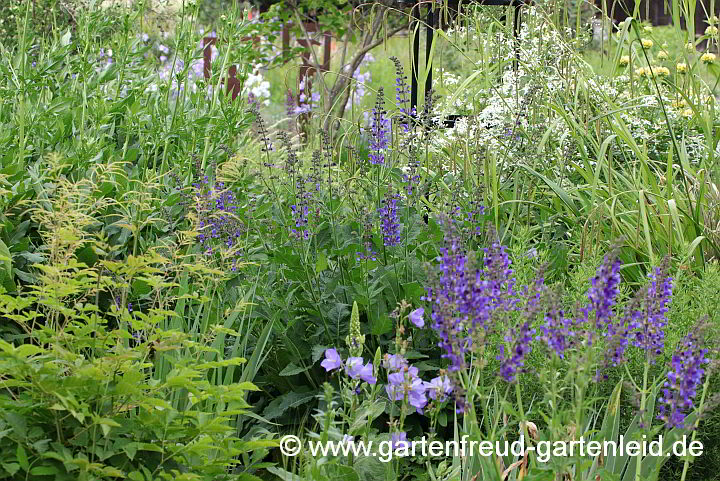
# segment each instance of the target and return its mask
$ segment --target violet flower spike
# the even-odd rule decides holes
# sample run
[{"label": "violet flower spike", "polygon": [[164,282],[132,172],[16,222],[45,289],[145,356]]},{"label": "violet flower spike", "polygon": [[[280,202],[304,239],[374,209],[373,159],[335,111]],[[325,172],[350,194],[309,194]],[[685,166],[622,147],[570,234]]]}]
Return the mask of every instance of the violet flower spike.
[{"label": "violet flower spike", "polygon": [[572,320],[566,317],[563,310],[559,307],[559,303],[556,299],[552,299],[550,308],[544,317],[545,322],[540,328],[541,333],[538,338],[546,343],[551,350],[560,358],[563,359],[565,352],[568,348],[573,334],[571,330]]},{"label": "violet flower spike", "polygon": [[386,117],[386,112],[384,108],[384,92],[381,86],[378,91],[376,103],[370,118],[370,133],[369,160],[372,165],[381,165],[385,164],[385,152],[389,147],[390,120]]},{"label": "violet flower spike", "polygon": [[488,283],[488,294],[492,300],[493,306],[493,310],[503,312],[511,310],[516,307],[517,302],[513,300],[515,280],[512,276],[513,270],[509,267],[511,263],[505,247],[496,240],[492,243],[490,247],[484,249],[485,255],[483,261],[485,268],[485,277]]},{"label": "violet flower spike", "polygon": [[474,298],[468,299],[467,294],[473,292],[466,276],[466,264],[467,258],[460,248],[458,238],[452,233],[447,233],[446,238],[446,247],[440,248],[439,264],[437,268],[438,278],[435,284],[427,288],[428,294],[422,299],[432,303],[431,318],[433,322],[432,327],[441,339],[438,344],[445,352],[442,357],[450,360],[449,372],[456,372],[465,368],[465,353],[470,345],[470,332],[475,326],[470,320],[469,314],[473,314],[475,309],[480,307],[483,303],[480,298]]},{"label": "violet flower spike", "polygon": [[638,309],[641,299],[636,296],[629,305],[624,316],[618,323],[614,323],[610,331],[613,333],[608,337],[606,350],[604,356],[603,365],[596,371],[596,380],[604,380],[608,379],[607,370],[610,366],[616,367],[625,361],[625,353],[630,343],[631,335],[631,330],[639,323],[642,316],[642,311]]},{"label": "violet flower spike", "polygon": [[389,59],[394,63],[396,74],[396,104],[403,116],[401,122],[401,124],[405,133],[409,132],[410,128],[408,118],[413,115],[408,108],[410,91],[410,87],[407,83],[407,77],[404,72],[404,69],[401,62],[397,57],[394,56]]},{"label": "violet flower spike", "polygon": [[658,414],[657,419],[664,421],[668,428],[684,428],[687,414],[693,409],[698,389],[702,384],[705,373],[705,365],[709,363],[707,356],[708,350],[702,347],[692,332],[683,339],[672,357],[670,369],[661,394],[658,398]]},{"label": "violet flower spike", "polygon": [[508,382],[515,382],[517,379],[517,374],[522,371],[527,356],[532,350],[531,344],[535,330],[531,328],[529,322],[525,322],[520,328],[514,332],[515,335],[514,340],[510,337],[509,341],[513,343],[509,355],[504,358],[504,346],[501,346],[501,351],[503,355],[497,358],[503,362],[500,368],[500,375]]},{"label": "violet flower spike", "polygon": [[618,286],[620,282],[620,277],[619,272],[622,262],[615,254],[610,254],[605,257],[603,264],[597,270],[596,274],[591,281],[591,287],[588,292],[588,298],[589,302],[585,308],[581,309],[583,316],[582,322],[588,321],[590,311],[595,311],[595,328],[603,332],[605,336],[612,336],[613,332],[612,315],[612,308],[615,304],[615,300],[619,291]]},{"label": "violet flower spike", "polygon": [[635,321],[634,345],[644,350],[651,360],[664,352],[665,329],[667,322],[668,305],[672,295],[672,278],[668,276],[668,265],[666,260],[664,265],[655,269],[650,276],[650,284],[647,286],[643,300],[644,308],[641,319]]},{"label": "violet flower spike", "polygon": [[401,228],[398,218],[397,209],[397,201],[399,197],[397,194],[394,194],[388,193],[383,201],[383,207],[377,210],[381,219],[384,245],[387,247],[391,247],[400,244],[401,240],[400,230]]}]

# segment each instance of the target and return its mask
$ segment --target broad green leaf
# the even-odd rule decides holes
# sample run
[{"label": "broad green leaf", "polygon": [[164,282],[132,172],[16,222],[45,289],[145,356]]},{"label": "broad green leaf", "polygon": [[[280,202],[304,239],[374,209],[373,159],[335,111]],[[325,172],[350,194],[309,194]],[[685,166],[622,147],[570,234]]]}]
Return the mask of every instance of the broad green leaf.
[{"label": "broad green leaf", "polygon": [[26,451],[22,446],[23,445],[18,444],[16,451],[16,459],[18,463],[23,470],[23,471],[28,472],[30,467]]},{"label": "broad green leaf", "polygon": [[278,374],[281,376],[290,376],[298,374],[307,371],[311,366],[304,367],[298,366],[291,362]]},{"label": "broad green leaf", "polygon": [[318,252],[315,267],[316,273],[318,273],[322,272],[328,268],[328,261],[326,255],[322,252]]},{"label": "broad green leaf", "polygon": [[318,394],[318,391],[305,392],[303,393],[291,391],[276,398],[264,409],[262,417],[269,421],[281,416],[288,410],[302,405],[314,400]]},{"label": "broad green leaf", "polygon": [[0,238],[0,284],[8,292],[14,292],[16,288],[13,278],[12,259],[11,253],[5,243]]}]

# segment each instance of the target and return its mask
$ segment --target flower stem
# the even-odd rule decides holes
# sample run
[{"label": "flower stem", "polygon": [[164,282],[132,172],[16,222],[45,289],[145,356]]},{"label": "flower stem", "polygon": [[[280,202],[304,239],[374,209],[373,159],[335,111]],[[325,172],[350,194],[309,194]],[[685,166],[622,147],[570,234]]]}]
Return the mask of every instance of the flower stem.
[{"label": "flower stem", "polygon": [[[647,392],[647,387],[649,366],[650,364],[647,359],[645,362],[643,377],[643,387],[641,393],[640,414],[642,420],[645,415],[646,400]],[[635,481],[641,481],[642,456],[639,453],[636,458],[636,464]],[[643,429],[645,429],[644,422],[643,424]]]},{"label": "flower stem", "polygon": [[[693,427],[691,441],[690,446],[695,441],[702,411],[704,404],[709,385],[710,373],[708,373],[704,383],[700,401],[697,412],[698,412]],[[684,460],[683,469],[680,481],[685,481],[687,473],[691,460],[691,456],[687,455]]]}]

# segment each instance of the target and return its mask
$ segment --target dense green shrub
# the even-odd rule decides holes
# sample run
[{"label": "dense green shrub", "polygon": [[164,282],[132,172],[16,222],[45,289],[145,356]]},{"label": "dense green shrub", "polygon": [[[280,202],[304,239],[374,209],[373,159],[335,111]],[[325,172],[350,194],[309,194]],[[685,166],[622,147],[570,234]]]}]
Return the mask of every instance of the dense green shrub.
[{"label": "dense green shrub", "polygon": [[63,32],[73,25],[73,0],[10,0],[0,5],[0,43],[10,46],[18,40],[18,36],[28,27],[30,35],[41,35],[50,36],[54,33]]}]

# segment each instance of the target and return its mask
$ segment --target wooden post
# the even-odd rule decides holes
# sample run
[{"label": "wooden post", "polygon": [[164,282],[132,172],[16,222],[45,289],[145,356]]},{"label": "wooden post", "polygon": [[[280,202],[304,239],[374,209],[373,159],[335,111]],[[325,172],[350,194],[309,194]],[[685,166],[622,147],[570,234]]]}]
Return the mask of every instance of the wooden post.
[{"label": "wooden post", "polygon": [[290,48],[290,35],[289,28],[290,22],[283,24],[282,35],[282,50],[283,56],[287,56]]},{"label": "wooden post", "polygon": [[[330,68],[331,51],[332,37],[329,31],[323,32],[323,43],[311,38],[298,38],[296,41],[304,50],[301,55],[302,63],[299,69],[298,78],[298,84],[302,84],[305,95],[309,97],[311,93],[312,76],[317,73],[317,69],[310,62],[312,53],[310,49],[323,44],[323,53],[322,64],[318,66],[322,72],[327,72]],[[288,22],[283,25],[282,36],[282,42],[283,54],[287,54],[290,48],[290,32],[291,22]],[[318,25],[316,21],[305,21],[302,25],[305,32],[309,34],[318,32]]]},{"label": "wooden post", "polygon": [[331,33],[327,30],[324,34],[324,46],[323,71],[328,72],[330,69],[331,45],[332,40]]},{"label": "wooden post", "polygon": [[299,39],[297,41],[304,49],[301,57],[304,63],[300,67],[298,77],[298,82],[302,83],[306,96],[310,95],[311,87],[311,76],[315,74],[315,67],[309,64],[310,58],[310,50],[314,45],[318,45],[321,43],[315,40]]},{"label": "wooden post", "polygon": [[[211,78],[211,74],[212,50],[212,46],[216,44],[216,37],[204,37],[203,41],[204,46],[203,55],[203,75],[206,80]],[[237,66],[234,65],[229,67],[227,82],[227,91],[231,93],[231,99],[235,100],[240,93],[242,88],[240,81],[236,78],[237,72]]]}]

